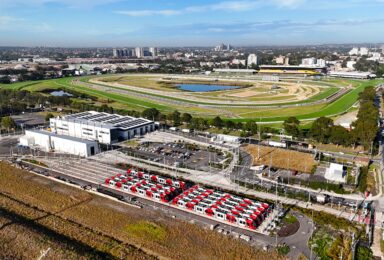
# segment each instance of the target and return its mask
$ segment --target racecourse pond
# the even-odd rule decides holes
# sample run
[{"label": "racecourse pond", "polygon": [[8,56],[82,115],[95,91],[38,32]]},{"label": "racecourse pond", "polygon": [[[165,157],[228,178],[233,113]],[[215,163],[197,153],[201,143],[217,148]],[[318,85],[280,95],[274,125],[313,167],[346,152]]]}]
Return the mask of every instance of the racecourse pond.
[{"label": "racecourse pond", "polygon": [[239,86],[221,85],[202,84],[177,84],[176,86],[180,89],[182,90],[194,92],[204,92],[215,91],[226,90],[235,89],[239,88]]}]

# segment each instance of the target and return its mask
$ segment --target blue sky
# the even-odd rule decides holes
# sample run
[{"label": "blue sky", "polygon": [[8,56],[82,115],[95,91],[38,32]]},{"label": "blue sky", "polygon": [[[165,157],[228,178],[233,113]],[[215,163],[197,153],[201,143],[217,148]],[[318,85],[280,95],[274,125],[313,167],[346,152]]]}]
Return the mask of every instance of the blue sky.
[{"label": "blue sky", "polygon": [[225,1],[215,0],[67,0],[0,0],[0,46],[67,46],[71,47],[136,46],[210,46],[225,42],[240,46],[248,46],[269,44],[282,45],[336,43],[349,43],[384,42],[384,0],[231,0]]}]

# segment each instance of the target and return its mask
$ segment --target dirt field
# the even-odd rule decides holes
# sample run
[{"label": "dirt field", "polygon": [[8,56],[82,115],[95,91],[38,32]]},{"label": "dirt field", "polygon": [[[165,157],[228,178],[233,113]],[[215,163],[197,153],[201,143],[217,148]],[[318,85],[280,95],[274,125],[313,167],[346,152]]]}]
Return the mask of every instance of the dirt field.
[{"label": "dirt field", "polygon": [[243,98],[244,97],[250,97],[260,94],[260,92],[254,91],[250,91],[249,90],[245,91],[236,93],[228,94],[228,96],[235,97]]},{"label": "dirt field", "polygon": [[155,258],[166,259],[283,259],[273,253],[267,253],[250,246],[244,242],[227,237],[192,224],[170,218],[162,213],[151,210],[133,208],[50,180],[10,166],[0,162],[0,259],[37,259],[42,250],[50,249],[45,259],[151,259]]},{"label": "dirt field", "polygon": [[294,151],[287,150],[279,148],[260,146],[260,158],[258,158],[258,145],[247,145],[244,149],[252,155],[254,159],[253,165],[268,165],[272,162],[272,167],[293,170],[297,171],[302,172],[310,173],[312,169],[316,163],[313,158],[312,154],[310,154]]}]

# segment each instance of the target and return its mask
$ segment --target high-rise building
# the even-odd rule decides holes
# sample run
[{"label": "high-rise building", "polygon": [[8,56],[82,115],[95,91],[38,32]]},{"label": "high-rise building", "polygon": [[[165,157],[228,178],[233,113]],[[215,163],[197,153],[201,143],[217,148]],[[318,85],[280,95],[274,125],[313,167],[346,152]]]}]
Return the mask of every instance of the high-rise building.
[{"label": "high-rise building", "polygon": [[125,48],[123,49],[114,48],[113,51],[113,57],[119,58],[124,57],[129,57],[131,56],[131,52]]},{"label": "high-rise building", "polygon": [[118,57],[118,51],[115,47],[113,50],[113,57]]},{"label": "high-rise building", "polygon": [[136,47],[135,50],[135,55],[137,58],[141,58],[144,57],[144,49],[141,47]]},{"label": "high-rise building", "polygon": [[317,59],[313,57],[309,58],[306,58],[302,59],[302,63],[301,63],[302,65],[311,66],[316,65]]},{"label": "high-rise building", "polygon": [[225,51],[229,51],[233,49],[233,47],[229,44],[225,44],[223,43],[219,45],[214,48],[214,51],[220,52]]},{"label": "high-rise building", "polygon": [[366,55],[370,54],[369,53],[369,49],[365,47],[361,47],[359,53],[361,56]]},{"label": "high-rise building", "polygon": [[316,64],[318,66],[325,67],[326,65],[326,61],[323,59],[317,59]]},{"label": "high-rise building", "polygon": [[149,48],[149,52],[150,52],[152,57],[157,57],[158,55],[158,51],[157,47],[151,47]]},{"label": "high-rise building", "polygon": [[360,56],[367,55],[369,54],[369,49],[366,47],[361,47],[360,49],[355,47],[350,50],[352,51],[349,51],[349,55],[351,56],[362,55]]},{"label": "high-rise building", "polygon": [[280,54],[280,56],[275,58],[276,64],[279,65],[283,65],[285,62],[285,56],[281,56]]},{"label": "high-rise building", "polygon": [[256,54],[249,54],[247,60],[247,66],[249,67],[253,65],[257,65],[258,63],[258,59]]}]

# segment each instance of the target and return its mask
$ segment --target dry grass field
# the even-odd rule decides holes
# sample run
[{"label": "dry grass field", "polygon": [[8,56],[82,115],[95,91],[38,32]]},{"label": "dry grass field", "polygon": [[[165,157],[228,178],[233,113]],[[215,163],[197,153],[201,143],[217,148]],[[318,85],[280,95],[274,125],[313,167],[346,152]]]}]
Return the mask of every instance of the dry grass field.
[{"label": "dry grass field", "polygon": [[272,167],[292,170],[302,172],[310,173],[312,169],[316,164],[313,158],[312,154],[309,154],[296,151],[287,150],[279,148],[272,147],[260,146],[260,154],[258,159],[258,145],[247,145],[244,149],[254,157],[253,165],[268,165],[272,162]]},{"label": "dry grass field", "polygon": [[271,251],[267,253],[243,242],[202,228],[196,225],[173,219],[159,211],[135,208],[73,188],[13,167],[0,161],[0,259],[18,259],[37,258],[42,250],[51,249],[45,258],[52,259],[110,259],[114,258],[127,259],[151,259],[155,258],[166,259],[283,259]]}]

